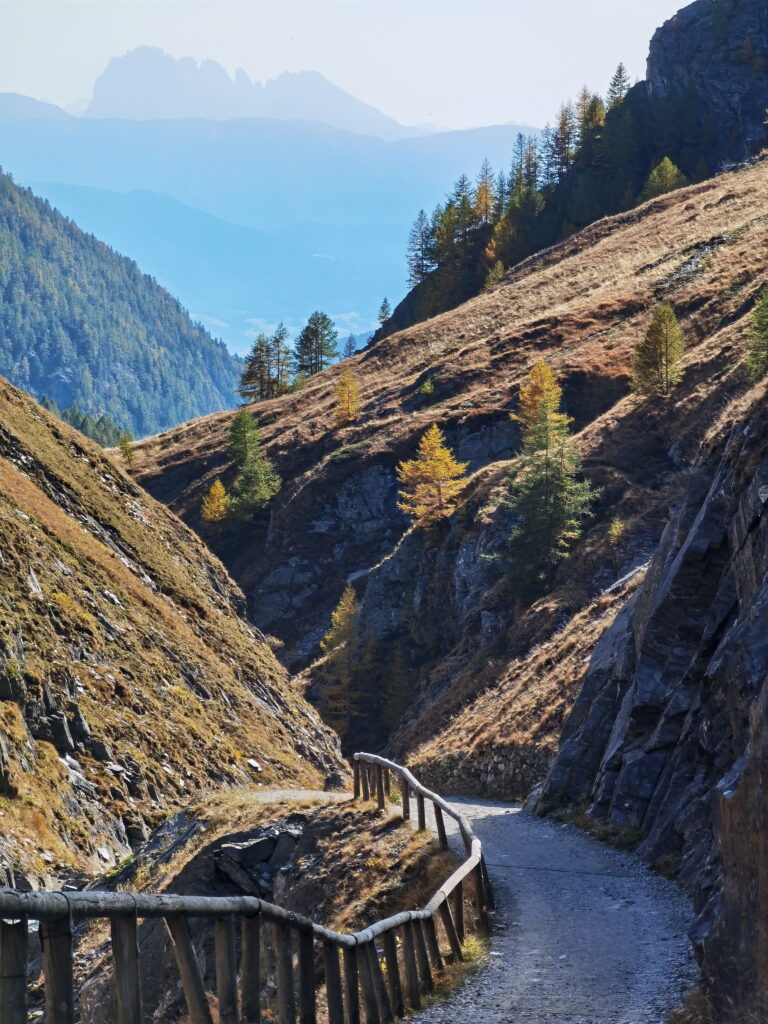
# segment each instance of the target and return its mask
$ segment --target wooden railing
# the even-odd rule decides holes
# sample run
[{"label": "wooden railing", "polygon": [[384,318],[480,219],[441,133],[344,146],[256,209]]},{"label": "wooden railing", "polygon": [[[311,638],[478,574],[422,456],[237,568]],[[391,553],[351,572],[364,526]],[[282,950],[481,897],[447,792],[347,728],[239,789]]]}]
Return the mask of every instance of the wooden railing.
[{"label": "wooden railing", "polygon": [[[439,797],[423,787],[407,769],[373,754],[354,755],[354,797],[376,798],[380,809],[385,809],[391,774],[399,776],[403,818],[410,819],[410,794],[415,794],[419,829],[426,829],[425,802],[433,803],[439,841],[447,847],[444,814],[457,821],[467,858],[423,909],[402,912],[354,934],[338,934],[294,913],[254,897],[201,897],[166,894],[135,894],[92,891],[65,893],[0,891],[0,1024],[28,1024],[28,921],[39,921],[44,975],[45,1024],[74,1024],[78,1021],[74,977],[73,922],[86,919],[110,920],[117,1024],[143,1024],[138,919],[163,918],[170,934],[191,1024],[212,1024],[213,1018],[189,927],[189,918],[213,919],[216,992],[220,1024],[259,1024],[262,1018],[262,927],[266,921],[271,927],[279,1024],[314,1024],[317,1018],[318,989],[324,985],[328,1024],[360,1024],[363,1010],[368,1024],[393,1021],[404,1016],[407,1007],[419,1009],[424,995],[434,987],[434,971],[442,969],[445,959],[461,960],[465,928],[465,882],[480,926],[486,927],[490,892],[481,845],[464,819]],[[240,950],[237,956],[236,919],[240,924]]]}]

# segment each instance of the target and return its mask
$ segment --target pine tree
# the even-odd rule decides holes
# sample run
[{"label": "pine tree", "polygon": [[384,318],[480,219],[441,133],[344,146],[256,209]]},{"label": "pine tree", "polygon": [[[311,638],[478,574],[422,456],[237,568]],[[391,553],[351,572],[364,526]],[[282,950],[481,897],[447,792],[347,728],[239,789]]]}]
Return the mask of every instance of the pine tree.
[{"label": "pine tree", "polygon": [[330,366],[338,356],[336,345],[338,334],[331,319],[323,312],[315,311],[310,317],[306,325],[301,332],[297,341],[295,353],[295,370],[298,375],[312,376]]},{"label": "pine tree", "polygon": [[759,296],[752,314],[752,322],[749,339],[748,367],[750,379],[756,381],[764,377],[768,371],[768,286],[764,286]]},{"label": "pine tree", "polygon": [[385,297],[382,302],[378,312],[378,320],[382,327],[391,315],[391,308],[388,299]]},{"label": "pine tree", "polygon": [[635,348],[632,385],[635,391],[646,396],[667,397],[673,388],[680,383],[683,377],[682,359],[684,351],[684,338],[682,330],[673,309],[667,305],[661,305],[655,310],[651,324],[644,337]]},{"label": "pine tree", "polygon": [[326,658],[322,671],[324,681],[320,690],[320,708],[323,719],[342,737],[347,735],[352,717],[352,692],[358,646],[358,627],[360,608],[352,584],[346,586],[338,605],[331,615],[331,627],[319,644]]},{"label": "pine tree", "polygon": [[264,333],[260,333],[254,341],[250,352],[246,359],[238,388],[238,394],[248,402],[260,401],[272,397],[273,384],[274,380],[272,354],[270,340]]},{"label": "pine tree", "polygon": [[508,543],[508,556],[514,571],[514,580],[522,596],[531,597],[552,583],[556,564],[568,557],[572,545],[581,534],[583,521],[588,515],[595,493],[588,481],[579,479],[581,464],[577,448],[570,437],[570,418],[560,411],[560,390],[557,385],[541,388],[542,374],[539,370],[536,381],[529,377],[528,399],[523,404],[527,411],[525,420],[522,452],[510,477],[509,494],[503,505],[517,520]]},{"label": "pine tree", "polygon": [[225,487],[218,476],[202,499],[201,511],[202,519],[208,523],[217,524],[226,518],[229,508],[229,499]]},{"label": "pine tree", "polygon": [[494,214],[495,198],[495,182],[493,170],[489,161],[485,159],[482,165],[476,182],[475,199],[475,214],[481,224],[488,224],[492,222]]},{"label": "pine tree", "polygon": [[241,468],[250,456],[260,451],[260,432],[257,419],[245,408],[240,408],[233,418],[228,431],[228,441],[227,445],[229,457],[237,468]]},{"label": "pine tree", "polygon": [[433,237],[430,222],[423,208],[419,213],[410,233],[407,254],[407,260],[409,271],[408,281],[411,286],[416,286],[422,283],[434,267],[432,251]]},{"label": "pine tree", "polygon": [[130,432],[123,432],[120,436],[118,442],[120,451],[124,464],[130,469],[135,463],[136,457],[132,442],[134,438]]},{"label": "pine tree", "polygon": [[266,506],[281,487],[281,478],[274,469],[270,460],[260,451],[249,454],[233,484],[229,505],[229,513],[242,518],[248,518],[256,511]]},{"label": "pine tree", "polygon": [[283,323],[280,323],[271,337],[268,343],[270,363],[269,397],[284,394],[288,391],[290,384],[290,377],[293,354],[292,350],[288,343],[288,332]]},{"label": "pine tree", "polygon": [[418,521],[425,522],[449,515],[451,502],[461,490],[469,463],[459,463],[453,455],[440,428],[435,424],[427,430],[420,441],[416,459],[399,463],[397,470],[398,480],[402,488],[398,508]]},{"label": "pine tree", "polygon": [[342,358],[346,360],[354,356],[356,349],[356,340],[353,335],[349,335],[345,343]]},{"label": "pine tree", "polygon": [[619,64],[610,83],[607,95],[607,108],[610,110],[621,104],[629,91],[631,83],[628,73],[623,63]]},{"label": "pine tree", "polygon": [[342,370],[336,388],[335,423],[340,426],[346,425],[358,419],[360,406],[359,386],[349,366],[344,366]]},{"label": "pine tree", "polygon": [[484,289],[488,290],[498,283],[503,278],[505,271],[504,263],[500,260],[496,260],[493,264],[485,280]]},{"label": "pine tree", "polygon": [[640,196],[640,200],[644,202],[676,190],[687,185],[687,180],[679,169],[666,157],[650,172]]}]

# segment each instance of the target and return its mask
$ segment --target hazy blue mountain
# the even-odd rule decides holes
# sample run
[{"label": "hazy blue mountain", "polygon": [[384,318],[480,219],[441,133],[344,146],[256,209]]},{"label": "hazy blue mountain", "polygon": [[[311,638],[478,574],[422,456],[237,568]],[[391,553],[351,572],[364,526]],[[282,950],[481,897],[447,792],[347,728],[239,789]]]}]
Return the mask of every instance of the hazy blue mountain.
[{"label": "hazy blue mountain", "polygon": [[0,103],[0,163],[20,181],[32,185],[68,216],[122,253],[133,258],[239,352],[247,346],[254,322],[299,324],[314,308],[327,309],[343,330],[358,334],[372,327],[383,295],[394,304],[406,292],[404,255],[409,228],[420,207],[431,209],[460,173],[478,166],[486,155],[498,167],[509,165],[516,125],[437,134],[393,142],[344,132],[318,123],[267,119],[138,121],[66,118],[20,120],[3,116]]},{"label": "hazy blue mountain", "polygon": [[284,73],[264,84],[252,81],[242,69],[238,69],[233,80],[220,64],[210,60],[199,63],[192,58],[176,59],[156,47],[141,46],[120,57],[113,58],[95,84],[92,100],[85,113],[88,118],[116,118],[138,120],[201,118],[213,120],[252,117],[315,121],[358,134],[368,134],[389,140],[424,134],[423,128],[408,128],[339,88],[317,72]]},{"label": "hazy blue mountain", "polygon": [[19,120],[53,119],[63,121],[69,120],[70,115],[60,107],[19,94],[13,93],[0,93],[0,120],[4,121]]}]

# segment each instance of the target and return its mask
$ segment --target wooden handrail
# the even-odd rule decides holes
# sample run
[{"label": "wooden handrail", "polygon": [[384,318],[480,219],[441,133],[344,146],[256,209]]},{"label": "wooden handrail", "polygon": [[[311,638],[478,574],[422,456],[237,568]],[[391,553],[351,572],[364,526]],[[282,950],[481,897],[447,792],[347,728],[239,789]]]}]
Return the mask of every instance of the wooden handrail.
[{"label": "wooden handrail", "polygon": [[[422,786],[408,769],[375,754],[354,754],[354,798],[375,798],[380,809],[385,809],[390,773],[399,775],[404,820],[410,820],[410,791],[418,798],[420,827],[425,827],[424,801],[433,802],[440,842],[447,845],[442,813],[456,820],[468,858],[439,888],[424,908],[401,912],[354,933],[340,934],[297,914],[255,897],[205,897],[180,895],[88,891],[67,893],[0,890],[0,962],[9,968],[0,972],[0,1024],[16,1024],[27,1019],[27,978],[21,966],[26,960],[26,921],[40,921],[44,963],[47,1024],[71,1024],[75,1018],[72,960],[74,919],[107,919],[111,921],[118,1024],[141,1024],[141,1002],[137,994],[136,920],[164,918],[171,936],[190,1018],[196,1024],[208,1024],[210,1017],[204,985],[187,922],[189,918],[209,918],[215,922],[217,987],[222,1021],[257,1024],[262,984],[260,967],[261,929],[264,922],[271,924],[277,957],[278,1014],[281,1024],[294,1024],[297,1006],[301,1024],[312,1024],[316,1020],[315,939],[321,943],[330,1024],[358,1024],[361,999],[370,1020],[402,1018],[409,1007],[418,1009],[421,993],[432,989],[432,969],[440,970],[444,958],[460,958],[464,923],[464,882],[471,878],[476,913],[481,926],[486,927],[490,895],[481,844],[466,820],[440,797]],[[234,918],[242,920],[239,1000]],[[450,946],[444,955],[440,952],[436,922],[441,920]],[[404,957],[405,987],[398,973],[398,955]],[[376,940],[382,939],[386,970],[382,968]],[[339,962],[340,951],[344,951],[344,985]],[[399,928],[402,933],[401,949],[393,937]],[[293,965],[298,944],[298,969]]]}]

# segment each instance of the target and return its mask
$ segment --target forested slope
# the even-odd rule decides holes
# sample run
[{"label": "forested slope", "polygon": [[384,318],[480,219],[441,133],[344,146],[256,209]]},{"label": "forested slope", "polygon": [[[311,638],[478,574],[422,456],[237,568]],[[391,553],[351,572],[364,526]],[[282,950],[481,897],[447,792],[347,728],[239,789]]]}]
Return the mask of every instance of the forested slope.
[{"label": "forested slope", "polygon": [[177,301],[134,264],[84,232],[26,189],[19,188],[8,176],[0,174],[0,374],[37,397],[47,395],[64,410],[74,405],[97,417],[104,413],[121,427],[142,435],[170,427],[186,419],[232,406],[239,362],[188,317]]}]

